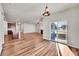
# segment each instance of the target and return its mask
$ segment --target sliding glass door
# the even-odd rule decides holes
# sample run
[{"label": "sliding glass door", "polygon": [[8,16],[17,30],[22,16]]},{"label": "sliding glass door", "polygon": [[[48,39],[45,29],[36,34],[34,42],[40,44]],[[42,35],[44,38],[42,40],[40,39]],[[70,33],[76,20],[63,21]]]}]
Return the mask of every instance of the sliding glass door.
[{"label": "sliding glass door", "polygon": [[67,21],[57,21],[52,23],[51,24],[51,40],[54,41],[55,41],[63,43],[67,43],[67,38],[68,32],[67,34],[68,30],[68,25]]}]

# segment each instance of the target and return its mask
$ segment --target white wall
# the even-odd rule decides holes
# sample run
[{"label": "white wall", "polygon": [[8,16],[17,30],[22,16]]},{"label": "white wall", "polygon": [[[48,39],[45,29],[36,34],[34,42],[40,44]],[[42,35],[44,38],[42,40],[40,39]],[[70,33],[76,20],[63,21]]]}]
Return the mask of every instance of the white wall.
[{"label": "white wall", "polygon": [[36,32],[35,29],[35,24],[24,24],[24,33],[29,33]]},{"label": "white wall", "polygon": [[3,11],[0,3],[0,54],[2,50],[2,45],[4,42],[4,20]]},{"label": "white wall", "polygon": [[34,31],[39,32],[40,32],[40,24],[35,24],[35,28],[36,30]]},{"label": "white wall", "polygon": [[43,33],[43,38],[49,40],[50,40],[49,35],[50,34],[49,31],[50,33],[49,28],[49,22],[44,21],[42,25]]},{"label": "white wall", "polygon": [[7,35],[8,26],[7,21],[4,21],[4,35]]},{"label": "white wall", "polygon": [[[75,7],[74,7],[63,11],[54,15],[49,16],[51,17],[47,17],[44,19],[44,23],[45,22],[48,24],[43,24],[46,26],[44,30],[46,31],[44,32],[46,32],[44,36],[46,36],[46,38],[50,40],[50,26],[52,22],[62,20],[67,20],[68,22],[68,45],[70,45],[74,47],[79,48],[79,6]],[[46,29],[48,30],[45,30]]]}]

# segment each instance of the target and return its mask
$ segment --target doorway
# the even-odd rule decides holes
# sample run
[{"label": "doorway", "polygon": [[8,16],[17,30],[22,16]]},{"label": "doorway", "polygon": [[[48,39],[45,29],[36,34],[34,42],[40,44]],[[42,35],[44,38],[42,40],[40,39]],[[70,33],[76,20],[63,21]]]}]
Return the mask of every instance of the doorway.
[{"label": "doorway", "polygon": [[16,32],[16,23],[8,23],[8,38],[9,40],[18,39],[19,37],[18,32]]}]

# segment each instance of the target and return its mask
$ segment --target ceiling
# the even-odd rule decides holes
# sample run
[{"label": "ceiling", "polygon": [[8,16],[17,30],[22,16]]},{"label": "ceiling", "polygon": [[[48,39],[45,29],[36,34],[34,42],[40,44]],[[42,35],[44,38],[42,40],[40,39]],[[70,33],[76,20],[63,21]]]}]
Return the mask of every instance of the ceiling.
[{"label": "ceiling", "polygon": [[[46,4],[44,3],[3,3],[2,5],[4,12],[5,17],[7,21],[20,21],[24,23],[36,23],[37,20],[41,18],[39,17],[41,17],[44,10]],[[77,4],[75,4],[61,3],[49,3],[47,4],[50,10],[52,16],[54,13],[55,13],[59,12],[65,9],[73,6]]]}]

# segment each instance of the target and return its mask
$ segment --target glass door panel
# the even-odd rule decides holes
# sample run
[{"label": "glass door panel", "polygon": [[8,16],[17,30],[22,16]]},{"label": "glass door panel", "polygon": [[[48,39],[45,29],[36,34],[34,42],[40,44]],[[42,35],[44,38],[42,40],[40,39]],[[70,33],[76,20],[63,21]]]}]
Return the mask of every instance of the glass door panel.
[{"label": "glass door panel", "polygon": [[67,37],[68,33],[67,35],[68,29],[68,25],[67,21],[57,21],[51,24],[51,40],[63,43],[67,43]]}]

